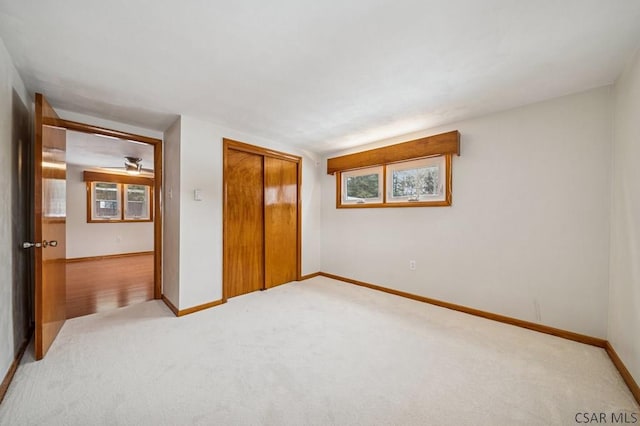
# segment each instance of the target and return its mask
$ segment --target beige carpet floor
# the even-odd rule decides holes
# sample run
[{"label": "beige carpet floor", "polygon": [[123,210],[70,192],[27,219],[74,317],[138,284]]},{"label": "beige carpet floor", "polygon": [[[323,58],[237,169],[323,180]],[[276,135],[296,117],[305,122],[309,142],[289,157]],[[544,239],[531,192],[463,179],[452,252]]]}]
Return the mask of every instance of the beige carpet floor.
[{"label": "beige carpet floor", "polygon": [[578,343],[319,277],[235,298],[224,305],[176,319],[161,301],[152,301],[108,312],[68,320],[44,361],[34,362],[29,349],[0,408],[1,425],[565,425],[575,425],[577,413],[640,413],[640,409],[603,350]]}]

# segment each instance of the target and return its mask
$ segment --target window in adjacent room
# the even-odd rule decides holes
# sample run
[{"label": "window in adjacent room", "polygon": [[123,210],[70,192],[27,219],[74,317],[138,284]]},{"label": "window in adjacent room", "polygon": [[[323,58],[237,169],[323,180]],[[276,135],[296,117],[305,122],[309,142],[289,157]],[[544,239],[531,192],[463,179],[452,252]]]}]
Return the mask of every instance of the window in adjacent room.
[{"label": "window in adjacent room", "polygon": [[150,220],[150,187],[146,185],[124,184],[125,198],[125,203],[124,220]]},{"label": "window in adjacent room", "polygon": [[[107,182],[96,180],[87,180],[87,222],[102,222],[153,221],[152,213],[153,199],[152,185],[145,185],[146,181],[142,183],[123,183],[115,181]],[[109,180],[116,180],[113,176]]]},{"label": "window in adjacent room", "polygon": [[107,182],[91,182],[91,191],[92,203],[91,201],[92,211],[91,217],[93,221],[101,220],[108,220],[121,219],[120,198],[121,200],[120,189],[120,184]]}]

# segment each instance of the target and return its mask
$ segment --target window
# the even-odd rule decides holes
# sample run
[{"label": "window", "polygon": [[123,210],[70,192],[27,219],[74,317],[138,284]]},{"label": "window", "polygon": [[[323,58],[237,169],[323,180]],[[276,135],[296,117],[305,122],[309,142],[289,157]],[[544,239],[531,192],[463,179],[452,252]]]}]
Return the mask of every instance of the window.
[{"label": "window", "polygon": [[387,188],[388,192],[387,199],[388,203],[414,202],[445,201],[445,157],[442,156],[387,165]]},{"label": "window", "polygon": [[349,171],[339,172],[338,198],[339,202],[337,207],[397,207],[420,206],[447,206],[451,204],[450,189],[450,155],[442,155],[421,159],[401,162]]},{"label": "window", "polygon": [[88,190],[90,211],[88,211],[88,222],[94,222],[111,221],[115,222],[128,221],[152,221],[151,212],[151,188],[149,185],[131,184],[126,184],[111,182],[87,182]]},{"label": "window", "polygon": [[104,220],[121,219],[120,198],[120,184],[104,182],[93,182],[91,185],[91,191],[93,200],[92,205],[92,220]]},{"label": "window", "polygon": [[153,177],[124,175],[89,171],[84,171],[84,179],[87,185],[87,222],[112,222],[135,221],[153,221],[153,190],[155,182]]},{"label": "window", "polygon": [[128,184],[124,185],[125,197],[126,202],[124,216],[125,220],[149,220],[150,204],[149,199],[150,187],[145,185]]},{"label": "window", "polygon": [[405,142],[327,159],[327,174],[336,174],[336,208],[394,207],[415,207],[448,206],[452,205],[452,160],[454,154],[460,155],[460,135],[458,130]]},{"label": "window", "polygon": [[353,204],[376,203],[382,202],[383,184],[383,172],[382,167],[375,167],[346,172],[342,173],[342,204]]}]

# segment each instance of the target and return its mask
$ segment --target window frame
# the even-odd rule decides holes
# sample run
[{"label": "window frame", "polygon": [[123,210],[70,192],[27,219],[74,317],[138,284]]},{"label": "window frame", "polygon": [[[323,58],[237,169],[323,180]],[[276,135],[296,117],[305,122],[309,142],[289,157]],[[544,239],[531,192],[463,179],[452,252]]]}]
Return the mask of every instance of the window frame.
[{"label": "window frame", "polygon": [[[452,154],[448,153],[408,159],[403,161],[392,162],[379,165],[372,167],[366,167],[358,169],[336,171],[336,208],[369,208],[422,207],[444,207],[452,205]],[[419,201],[390,201],[389,174],[389,167],[393,168],[399,165],[416,162],[421,160],[443,158],[445,171],[440,173],[444,177],[443,188],[443,199]],[[382,167],[382,201],[375,203],[344,203],[342,198],[343,188],[343,175],[358,170],[367,170],[376,167]]]},{"label": "window frame", "polygon": [[[153,222],[153,207],[154,205],[153,186],[145,183],[128,183],[112,182],[97,180],[86,181],[87,195],[87,223],[113,223],[136,222]],[[118,217],[106,218],[96,218],[94,213],[95,199],[95,186],[100,183],[104,183],[115,184],[118,192]],[[147,205],[148,218],[127,218],[126,213],[126,189],[128,185],[139,185],[147,187]]]}]

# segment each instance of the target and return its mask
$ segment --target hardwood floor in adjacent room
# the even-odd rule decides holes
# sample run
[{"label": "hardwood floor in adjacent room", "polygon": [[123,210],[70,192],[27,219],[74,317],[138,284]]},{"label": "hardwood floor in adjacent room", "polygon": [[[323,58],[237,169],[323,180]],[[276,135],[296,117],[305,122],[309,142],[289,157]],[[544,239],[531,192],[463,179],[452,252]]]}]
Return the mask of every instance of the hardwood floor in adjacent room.
[{"label": "hardwood floor in adjacent room", "polygon": [[68,259],[66,267],[67,293],[67,318],[72,318],[121,307],[153,299],[153,253],[149,252],[73,259]]}]

